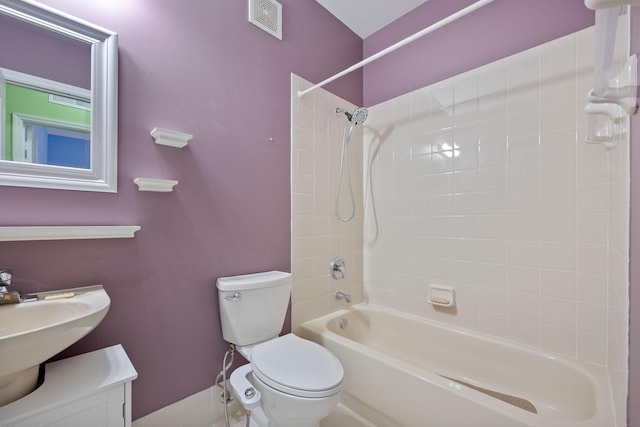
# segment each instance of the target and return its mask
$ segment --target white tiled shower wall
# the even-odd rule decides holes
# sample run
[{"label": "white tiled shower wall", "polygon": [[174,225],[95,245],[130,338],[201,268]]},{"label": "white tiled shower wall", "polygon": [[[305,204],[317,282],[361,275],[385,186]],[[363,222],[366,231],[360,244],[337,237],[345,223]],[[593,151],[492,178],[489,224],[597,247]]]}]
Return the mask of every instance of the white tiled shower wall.
[{"label": "white tiled shower wall", "polygon": [[[628,222],[629,192],[628,137],[611,150],[584,143],[586,121],[585,98],[593,83],[594,30],[587,29],[372,107],[364,134],[365,168],[371,176],[365,193],[364,254],[365,297],[372,303],[494,335],[612,369],[619,417],[624,417],[626,396],[628,316]],[[436,309],[427,301],[429,284],[454,285],[458,304],[454,309]],[[616,55],[618,67],[628,53],[627,19],[622,17]]]},{"label": "white tiled shower wall", "polygon": [[[292,127],[291,168],[292,192],[292,269],[293,277],[292,300],[292,326],[294,331],[299,323],[318,317],[344,307],[345,303],[334,298],[335,292],[339,290],[352,294],[353,304],[363,300],[363,259],[362,232],[363,228],[362,191],[363,186],[362,159],[362,127],[356,128],[348,146],[350,153],[349,166],[356,209],[354,218],[348,222],[339,221],[335,215],[335,203],[340,173],[341,156],[345,127],[348,123],[345,116],[336,114],[337,107],[353,112],[355,106],[323,89],[319,89],[301,98],[297,96],[298,91],[308,88],[312,84],[292,73]],[[333,280],[329,274],[331,260],[338,256],[344,259],[347,267],[346,276],[343,280]],[[343,218],[350,216],[351,206],[345,166],[342,184],[340,211]]]}]

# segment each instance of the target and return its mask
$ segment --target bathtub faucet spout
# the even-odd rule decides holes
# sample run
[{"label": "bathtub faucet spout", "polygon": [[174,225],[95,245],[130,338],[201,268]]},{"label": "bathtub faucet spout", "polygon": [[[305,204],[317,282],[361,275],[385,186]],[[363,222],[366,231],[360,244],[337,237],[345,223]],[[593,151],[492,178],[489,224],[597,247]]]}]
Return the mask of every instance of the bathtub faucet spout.
[{"label": "bathtub faucet spout", "polygon": [[343,292],[341,291],[337,291],[335,295],[335,298],[338,300],[343,300],[348,303],[351,303],[351,295]]}]

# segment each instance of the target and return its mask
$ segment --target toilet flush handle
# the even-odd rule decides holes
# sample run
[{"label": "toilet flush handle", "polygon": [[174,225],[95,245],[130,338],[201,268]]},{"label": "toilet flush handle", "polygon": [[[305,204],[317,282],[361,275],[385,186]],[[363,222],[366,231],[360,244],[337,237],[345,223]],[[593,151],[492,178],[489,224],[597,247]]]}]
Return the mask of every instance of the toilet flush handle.
[{"label": "toilet flush handle", "polygon": [[241,294],[238,292],[236,292],[232,295],[227,295],[223,298],[225,298],[225,300],[234,301],[239,301],[241,298]]}]

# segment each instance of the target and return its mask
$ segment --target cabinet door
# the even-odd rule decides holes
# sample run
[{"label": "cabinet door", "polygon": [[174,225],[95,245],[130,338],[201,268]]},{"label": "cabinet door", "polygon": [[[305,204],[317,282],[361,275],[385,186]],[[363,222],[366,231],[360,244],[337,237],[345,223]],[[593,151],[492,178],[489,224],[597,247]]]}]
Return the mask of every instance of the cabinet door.
[{"label": "cabinet door", "polygon": [[100,393],[54,409],[16,423],[14,427],[121,427],[125,426],[125,419],[123,413],[123,409],[125,394],[123,384]]}]

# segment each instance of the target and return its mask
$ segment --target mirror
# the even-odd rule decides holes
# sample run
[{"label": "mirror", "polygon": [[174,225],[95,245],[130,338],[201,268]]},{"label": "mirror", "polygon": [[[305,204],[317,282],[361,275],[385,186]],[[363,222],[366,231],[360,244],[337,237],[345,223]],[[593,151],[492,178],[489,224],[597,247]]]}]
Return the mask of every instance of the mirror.
[{"label": "mirror", "polygon": [[0,185],[108,192],[117,192],[117,34],[35,2],[23,0],[0,0],[0,118]]}]

